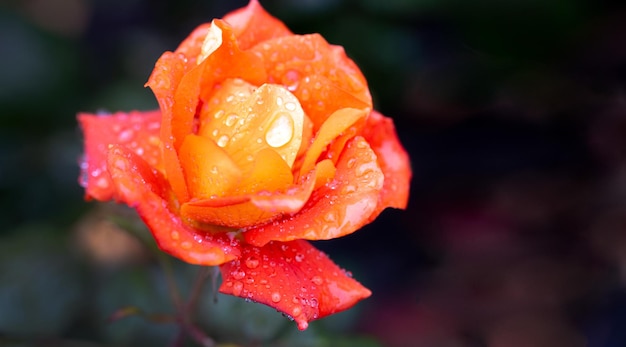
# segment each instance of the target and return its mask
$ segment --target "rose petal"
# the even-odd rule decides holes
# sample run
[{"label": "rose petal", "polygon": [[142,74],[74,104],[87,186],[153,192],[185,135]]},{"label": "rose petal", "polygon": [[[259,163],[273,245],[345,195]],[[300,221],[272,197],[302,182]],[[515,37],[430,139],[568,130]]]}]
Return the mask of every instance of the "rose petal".
[{"label": "rose petal", "polygon": [[178,159],[178,155],[174,147],[174,141],[172,125],[173,113],[174,96],[172,91],[176,89],[187,69],[185,63],[186,59],[183,54],[177,53],[165,52],[158,60],[152,73],[146,85],[150,87],[155,95],[162,111],[161,130],[160,134],[162,143],[163,162],[165,172],[172,189],[180,202],[188,201],[190,197],[186,184],[181,165]]},{"label": "rose petal", "polygon": [[272,16],[264,10],[257,0],[251,0],[246,7],[236,10],[224,16],[223,20],[229,23],[232,27],[241,49],[247,49],[260,42],[277,37],[286,36],[291,34],[290,30],[279,20]]},{"label": "rose petal", "polygon": [[403,209],[407,206],[410,188],[411,170],[409,156],[398,139],[392,119],[385,117],[374,110],[368,118],[363,134],[376,154],[385,178],[383,187],[380,193],[380,198],[377,209],[377,212],[372,215],[371,219],[374,219],[385,207],[390,207]]},{"label": "rose petal", "polygon": [[121,112],[109,115],[78,114],[78,120],[84,132],[85,154],[81,167],[81,183],[86,189],[86,196],[102,201],[109,200],[116,197],[116,192],[106,168],[106,157],[109,144],[120,144],[135,152],[155,168],[162,169],[162,162],[159,145],[160,119],[161,115],[159,111],[141,112],[135,111],[128,113]]},{"label": "rose petal", "polygon": [[244,298],[270,306],[295,320],[300,330],[306,329],[309,322],[349,308],[361,300],[370,296],[371,292],[349,276],[335,264],[322,252],[316,249],[305,241],[300,240],[286,243],[273,242],[261,248],[243,245],[242,258],[221,266],[223,281],[220,287],[220,292]]},{"label": "rose petal", "polygon": [[380,190],[383,186],[384,176],[378,165],[376,156],[365,140],[360,136],[355,138],[348,143],[337,164],[335,179],[319,189],[314,191],[304,207],[295,215],[247,230],[244,234],[246,242],[256,246],[263,246],[272,240],[281,241],[289,241],[297,239],[319,240],[336,238],[353,232],[357,230],[369,221],[377,206]]},{"label": "rose petal", "polygon": [[170,209],[173,202],[168,201],[168,196],[171,192],[165,179],[160,173],[156,172],[142,159],[127,149],[118,145],[114,145],[108,150],[107,165],[120,200],[131,206],[135,207],[142,219],[149,227],[159,247],[164,251],[188,263],[211,266],[219,265],[240,257],[239,243],[235,239],[231,240],[226,233],[212,233],[195,230],[183,224],[179,216]]},{"label": "rose petal", "polygon": [[242,169],[247,169],[252,163],[254,153],[266,148],[274,150],[282,157],[290,168],[293,164],[301,145],[304,123],[304,113],[296,97],[283,87],[277,85],[265,84],[255,89],[239,80],[226,80],[214,94],[205,109],[203,105],[200,128],[198,134],[212,139],[225,150]]},{"label": "rose petal", "polygon": [[204,23],[192,31],[192,33],[183,40],[174,53],[181,53],[186,57],[185,64],[187,67],[189,69],[197,65],[197,59],[200,54],[203,43],[207,34],[211,27],[211,23]]},{"label": "rose petal", "polygon": [[302,174],[309,172],[313,167],[320,156],[327,146],[342,133],[367,116],[366,112],[359,109],[345,108],[337,111],[330,115],[325,123],[321,127],[316,135],[314,140],[307,151],[300,170]]},{"label": "rose petal", "polygon": [[284,85],[298,97],[306,114],[310,117],[314,124],[314,129],[317,130],[329,115],[341,108],[349,107],[363,109],[369,111],[372,106],[371,96],[365,79],[353,61],[346,56],[343,48],[328,44],[318,33],[309,35],[294,35],[277,38],[263,42],[251,48],[250,52],[254,52],[263,58],[269,82]]},{"label": "rose petal", "polygon": [[179,151],[179,156],[186,179],[187,185],[193,198],[206,199],[216,196],[223,196],[231,192],[240,183],[242,176],[242,172],[236,164],[225,151],[211,140],[201,136],[193,135],[188,135],[185,139]]}]

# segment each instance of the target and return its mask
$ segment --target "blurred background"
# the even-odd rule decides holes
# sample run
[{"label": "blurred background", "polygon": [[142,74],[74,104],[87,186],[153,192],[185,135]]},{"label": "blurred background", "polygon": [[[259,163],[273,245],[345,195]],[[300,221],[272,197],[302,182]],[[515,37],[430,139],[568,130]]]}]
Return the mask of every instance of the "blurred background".
[{"label": "blurred background", "polygon": [[[375,293],[348,312],[315,322],[303,333],[274,310],[221,295],[214,305],[209,284],[198,308],[199,326],[222,345],[241,346],[376,346],[459,347],[626,346],[626,33],[626,7],[618,1],[578,0],[261,0],[262,5],[297,33],[320,32],[332,43],[342,45],[367,76],[377,108],[395,120],[401,139],[411,156],[414,173],[409,211],[389,210],[365,229],[342,239],[315,243]],[[116,217],[141,232],[128,210],[113,204],[83,202],[83,192],[77,183],[81,141],[75,113],[157,108],[151,92],[143,86],[162,51],[171,50],[196,26],[245,5],[247,1],[185,0],[3,0],[0,11],[0,346],[166,346],[175,338],[176,325],[161,322],[149,314],[173,312],[162,270],[152,253],[119,227]],[[199,268],[174,262],[175,277],[185,294]],[[109,317],[128,305],[146,313],[110,322]]]}]

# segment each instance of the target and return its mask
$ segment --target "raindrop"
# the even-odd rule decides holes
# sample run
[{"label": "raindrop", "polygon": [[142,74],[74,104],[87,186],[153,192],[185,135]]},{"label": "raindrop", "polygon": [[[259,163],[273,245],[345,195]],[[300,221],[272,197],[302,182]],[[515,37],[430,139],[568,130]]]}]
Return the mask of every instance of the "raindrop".
[{"label": "raindrop", "polygon": [[180,236],[180,235],[178,231],[172,231],[171,234],[171,238],[174,240],[179,240]]},{"label": "raindrop", "polygon": [[323,279],[319,276],[314,276],[311,280],[313,283],[319,286],[320,285],[323,283]]},{"label": "raindrop", "polygon": [[225,124],[226,126],[230,126],[234,125],[238,118],[238,115],[233,113],[230,113],[225,120]]},{"label": "raindrop", "polygon": [[298,262],[302,262],[304,259],[304,254],[299,253],[295,255],[295,260]]},{"label": "raindrop", "polygon": [[248,257],[245,261],[245,263],[247,267],[252,269],[257,268],[259,264],[259,260],[256,258],[252,256],[250,257]]},{"label": "raindrop", "polygon": [[214,114],[214,118],[217,119],[221,118],[224,114],[225,113],[224,111],[220,109],[221,110],[219,110]]},{"label": "raindrop", "polygon": [[243,283],[238,281],[233,284],[233,295],[236,296],[240,296],[242,292],[243,288]]},{"label": "raindrop", "polygon": [[246,274],[244,271],[234,271],[231,273],[234,279],[240,280],[244,278]]},{"label": "raindrop", "polygon": [[294,307],[292,311],[292,315],[295,317],[297,317],[302,313],[302,309],[299,307]]},{"label": "raindrop", "polygon": [[121,142],[127,142],[131,140],[133,138],[134,134],[133,130],[131,129],[126,129],[119,134],[118,140]]},{"label": "raindrop", "polygon": [[318,307],[318,303],[317,299],[313,298],[312,297],[309,301],[309,305],[314,308],[317,307]]},{"label": "raindrop", "polygon": [[356,162],[356,159],[354,158],[350,158],[347,162],[347,167],[351,169],[352,168],[353,168]]},{"label": "raindrop", "polygon": [[291,102],[288,102],[285,104],[285,108],[290,111],[294,111],[295,110],[297,105],[295,103]]},{"label": "raindrop", "polygon": [[281,294],[277,292],[273,292],[271,296],[271,300],[275,303],[276,303],[280,302],[281,298]]},{"label": "raindrop", "polygon": [[227,135],[223,135],[218,139],[217,144],[217,145],[221,147],[225,147],[227,144],[229,140],[229,137]]}]

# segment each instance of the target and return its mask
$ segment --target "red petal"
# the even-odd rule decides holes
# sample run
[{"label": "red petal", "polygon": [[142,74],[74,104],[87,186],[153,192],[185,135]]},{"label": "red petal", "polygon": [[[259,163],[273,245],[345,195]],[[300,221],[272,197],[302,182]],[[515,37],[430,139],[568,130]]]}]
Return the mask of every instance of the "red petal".
[{"label": "red petal", "polygon": [[306,329],[309,322],[349,308],[361,300],[370,296],[371,292],[349,276],[324,254],[305,241],[299,240],[287,243],[273,242],[261,248],[250,246],[243,246],[241,259],[220,266],[223,279],[220,292],[244,298],[270,306],[294,319],[300,330]]},{"label": "red petal", "polygon": [[117,196],[106,167],[106,157],[109,144],[120,144],[138,154],[152,166],[162,170],[162,162],[159,144],[160,119],[161,115],[159,111],[143,112],[134,111],[129,113],[119,113],[103,116],[88,114],[78,114],[78,120],[83,130],[85,141],[85,155],[84,160],[81,164],[81,183],[86,189],[86,197],[92,197],[100,201],[109,200]]},{"label": "red petal", "polygon": [[279,20],[272,16],[264,10],[257,0],[251,0],[246,7],[236,10],[224,16],[223,20],[227,22],[231,25],[236,36],[241,49],[247,49],[255,45],[260,42],[273,38],[284,36],[291,35],[290,30]]},{"label": "red petal", "polygon": [[268,76],[269,83],[275,83],[285,85],[300,101],[303,108],[314,124],[314,129],[317,130],[329,115],[341,108],[349,107],[369,110],[373,106],[366,80],[354,62],[347,57],[342,47],[330,45],[318,34],[309,35],[294,35],[268,40],[249,49],[263,58]]},{"label": "red petal", "polygon": [[120,146],[114,146],[109,149],[107,161],[109,171],[121,201],[135,208],[143,220],[149,227],[159,247],[166,252],[189,263],[210,266],[223,264],[240,256],[239,244],[235,239],[231,240],[226,233],[212,233],[193,229],[184,224],[179,216],[172,211],[172,203],[169,198],[171,191],[165,179],[159,172],[155,171],[142,159],[127,149]]},{"label": "red petal", "polygon": [[314,192],[307,203],[300,212],[292,216],[248,230],[244,234],[246,242],[258,246],[262,246],[273,240],[282,241],[289,241],[297,239],[315,240],[336,238],[354,232],[369,221],[371,214],[375,212],[379,197],[379,193],[383,185],[383,175],[377,163],[376,156],[365,140],[361,137],[356,137],[348,143],[337,164],[335,179]]},{"label": "red petal", "polygon": [[392,119],[385,117],[374,110],[368,118],[363,134],[378,157],[378,162],[384,174],[384,183],[383,188],[380,193],[380,198],[376,213],[372,215],[372,219],[376,217],[381,211],[387,207],[399,208],[403,209],[407,207],[410,187],[410,180],[412,175],[409,156],[398,139]]}]

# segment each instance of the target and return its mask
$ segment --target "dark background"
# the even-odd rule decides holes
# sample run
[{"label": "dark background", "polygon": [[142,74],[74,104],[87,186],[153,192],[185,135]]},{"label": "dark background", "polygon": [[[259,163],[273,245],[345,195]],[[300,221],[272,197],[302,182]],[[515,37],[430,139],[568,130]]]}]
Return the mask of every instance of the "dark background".
[{"label": "dark background", "polygon": [[[411,157],[414,173],[409,211],[386,211],[375,223],[344,239],[315,243],[374,292],[372,297],[343,314],[313,323],[304,333],[271,309],[222,296],[216,306],[207,298],[199,308],[201,326],[220,343],[234,342],[243,345],[476,347],[575,346],[609,347],[626,345],[626,9],[620,2],[581,0],[316,0],[265,0],[262,5],[297,33],[321,32],[330,43],[343,45],[368,79],[377,109],[395,120],[399,135]],[[113,204],[85,203],[77,180],[82,141],[75,113],[156,108],[152,93],[143,86],[162,51],[171,50],[196,26],[244,5],[246,1],[84,0],[26,0],[0,2],[0,345],[167,345],[176,333],[176,326],[134,316],[110,323],[105,320],[117,309],[131,305],[150,313],[172,311],[161,269],[152,255],[116,226],[111,216],[127,216],[129,211]],[[183,292],[198,268],[174,263]]]}]

